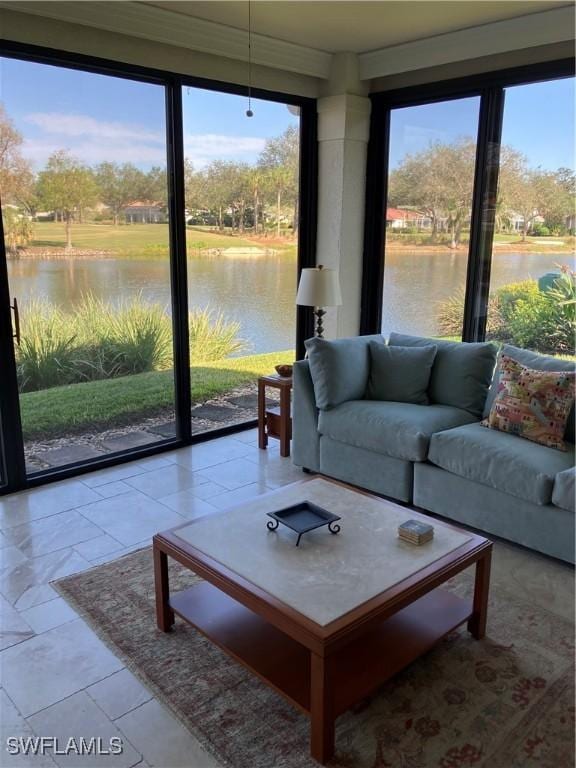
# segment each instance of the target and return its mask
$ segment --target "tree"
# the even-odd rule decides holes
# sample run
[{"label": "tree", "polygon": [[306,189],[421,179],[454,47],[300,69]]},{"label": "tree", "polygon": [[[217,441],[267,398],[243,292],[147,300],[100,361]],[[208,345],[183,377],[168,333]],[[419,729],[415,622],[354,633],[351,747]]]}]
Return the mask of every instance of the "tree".
[{"label": "tree", "polygon": [[0,192],[3,202],[18,205],[23,205],[27,198],[31,194],[33,182],[33,175],[29,164],[21,154],[22,137],[11,120],[6,114],[4,108],[0,104]]},{"label": "tree", "polygon": [[144,199],[163,204],[165,207],[167,204],[167,196],[168,192],[167,185],[167,174],[166,169],[158,166],[153,166],[147,173],[143,175],[143,180],[142,187],[140,191],[140,196]]},{"label": "tree", "polygon": [[66,230],[66,251],[72,250],[72,223],[82,210],[97,202],[98,196],[98,188],[92,171],[78,160],[65,151],[61,150],[51,155],[44,170],[38,174],[38,194],[39,198],[47,208],[60,213],[65,222]]},{"label": "tree", "polygon": [[32,200],[33,176],[30,166],[21,153],[22,138],[0,104],[0,198],[3,204],[2,211],[5,242],[9,252],[14,253],[31,239],[32,233],[32,227],[29,217],[21,212],[20,208],[28,209],[27,203]]},{"label": "tree", "polygon": [[389,190],[389,200],[393,205],[414,208],[428,216],[432,223],[431,239],[435,240],[440,220],[444,217],[451,234],[451,247],[458,248],[460,241],[462,228],[470,213],[472,200],[476,146],[472,138],[462,138],[450,144],[432,143],[424,150],[406,156],[398,167],[390,173]]},{"label": "tree", "polygon": [[141,196],[146,184],[146,175],[132,164],[128,163],[121,165],[110,162],[103,162],[95,168],[95,179],[99,190],[101,201],[109,207],[113,217],[114,225],[118,224],[119,217],[125,207]]},{"label": "tree", "polygon": [[259,160],[259,167],[265,172],[266,186],[267,190],[274,200],[276,207],[276,217],[277,235],[280,236],[282,202],[289,202],[293,208],[293,228],[296,233],[298,218],[298,187],[299,165],[299,132],[295,126],[289,126],[281,136],[267,140]]}]

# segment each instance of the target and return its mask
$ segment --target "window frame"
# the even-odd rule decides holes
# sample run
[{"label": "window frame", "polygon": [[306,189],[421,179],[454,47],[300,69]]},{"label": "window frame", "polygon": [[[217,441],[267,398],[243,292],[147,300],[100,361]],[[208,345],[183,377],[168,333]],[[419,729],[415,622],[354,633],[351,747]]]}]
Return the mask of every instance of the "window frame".
[{"label": "window frame", "polygon": [[487,315],[500,153],[505,94],[504,88],[571,77],[576,75],[576,63],[572,58],[557,60],[421,85],[370,94],[372,104],[367,163],[360,334],[381,333],[386,254],[385,210],[388,196],[390,117],[394,109],[480,96],[470,235],[465,293],[462,340],[467,342],[484,341]]},{"label": "window frame", "polygon": [[[0,382],[0,496],[55,481],[217,438],[256,426],[257,419],[192,436],[190,415],[191,397],[189,345],[186,234],[184,203],[182,88],[187,86],[248,97],[248,86],[70,52],[0,38],[0,58],[9,58],[163,86],[165,93],[171,294],[173,313],[174,370],[176,436],[143,447],[120,451],[100,459],[75,462],[63,467],[26,474],[15,360],[13,347],[6,254],[0,216],[0,329],[0,355],[4,370]],[[316,242],[318,179],[317,115],[316,98],[252,87],[251,97],[300,107],[300,143],[299,218],[297,274],[299,280],[301,269],[316,266]],[[314,322],[312,308],[295,306],[296,322],[296,360],[305,357],[304,340],[313,334]]]}]

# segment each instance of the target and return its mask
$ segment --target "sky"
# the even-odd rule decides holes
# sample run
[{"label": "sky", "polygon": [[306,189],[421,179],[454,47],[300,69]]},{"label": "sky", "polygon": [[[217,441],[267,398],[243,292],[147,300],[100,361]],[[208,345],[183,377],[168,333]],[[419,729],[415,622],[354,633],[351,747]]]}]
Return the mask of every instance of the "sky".
[{"label": "sky", "polygon": [[[525,154],[531,166],[551,170],[561,167],[575,168],[575,82],[573,78],[518,86],[506,89],[502,141]],[[392,168],[397,167],[405,155],[423,150],[433,141],[447,143],[461,137],[476,137],[480,98],[475,97],[393,110],[391,119],[390,162]]]},{"label": "sky", "polygon": [[[55,150],[66,149],[89,165],[105,161],[130,162],[145,170],[154,165],[166,165],[164,87],[157,85],[10,59],[0,59],[0,101],[23,138],[22,153],[38,171]],[[298,125],[299,117],[291,113],[286,105],[253,99],[254,118],[246,118],[247,98],[194,88],[185,88],[183,94],[184,132],[185,153],[198,170],[216,158],[255,163],[267,139],[279,135],[290,125]]]},{"label": "sky", "polygon": [[[54,151],[64,148],[90,165],[104,161],[131,162],[143,169],[166,164],[164,90],[162,86],[13,59],[0,59],[0,100],[24,139],[23,154],[39,170]],[[256,161],[268,138],[280,135],[289,125],[297,125],[299,118],[284,104],[255,100],[253,104],[254,117],[246,118],[247,99],[243,97],[195,88],[185,88],[183,96],[185,153],[198,170],[217,158],[251,163]],[[524,153],[531,165],[553,170],[562,166],[574,168],[574,107],[575,99],[574,78],[510,88],[506,90],[503,141]],[[390,159],[392,169],[408,154],[424,149],[433,141],[449,142],[463,136],[476,136],[479,106],[479,97],[393,110],[391,124]]]}]

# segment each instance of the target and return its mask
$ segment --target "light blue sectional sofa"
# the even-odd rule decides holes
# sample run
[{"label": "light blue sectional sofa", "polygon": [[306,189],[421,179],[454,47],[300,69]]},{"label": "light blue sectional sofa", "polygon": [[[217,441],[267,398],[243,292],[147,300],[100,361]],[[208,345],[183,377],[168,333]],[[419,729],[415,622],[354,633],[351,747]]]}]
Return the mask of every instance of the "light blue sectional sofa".
[{"label": "light blue sectional sofa", "polygon": [[[370,372],[370,342],[386,343],[382,336],[364,336],[330,342],[315,339],[307,342],[309,358],[294,365],[293,461],[297,465],[454,520],[564,560],[574,563],[575,480],[574,457],[574,411],[570,417],[566,435],[570,450],[564,452],[479,425],[489,411],[499,382],[493,380],[497,350],[492,344],[470,344],[391,334],[388,344],[404,347],[437,346],[428,387],[428,404],[365,399]],[[573,370],[575,364],[505,345],[503,352],[525,365],[542,370]]]}]

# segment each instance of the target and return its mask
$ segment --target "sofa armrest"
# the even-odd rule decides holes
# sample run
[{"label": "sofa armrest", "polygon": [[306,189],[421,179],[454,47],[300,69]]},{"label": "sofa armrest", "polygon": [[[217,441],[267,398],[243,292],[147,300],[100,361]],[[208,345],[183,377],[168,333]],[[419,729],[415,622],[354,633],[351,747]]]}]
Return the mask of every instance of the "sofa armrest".
[{"label": "sofa armrest", "polygon": [[293,462],[297,465],[315,471],[319,471],[320,467],[319,451],[318,414],[312,380],[308,360],[294,362],[293,371],[293,417],[292,432]]}]

